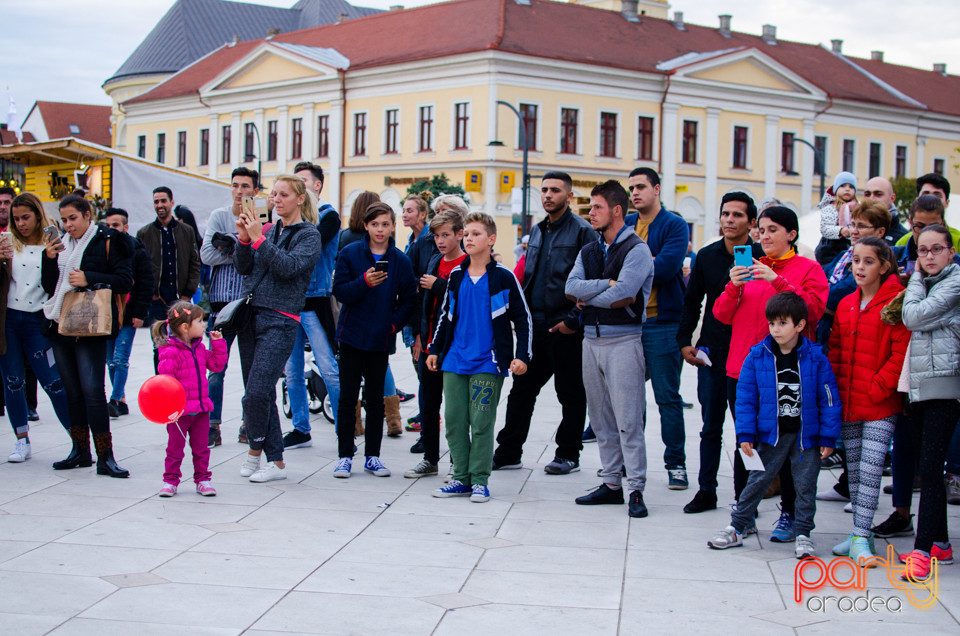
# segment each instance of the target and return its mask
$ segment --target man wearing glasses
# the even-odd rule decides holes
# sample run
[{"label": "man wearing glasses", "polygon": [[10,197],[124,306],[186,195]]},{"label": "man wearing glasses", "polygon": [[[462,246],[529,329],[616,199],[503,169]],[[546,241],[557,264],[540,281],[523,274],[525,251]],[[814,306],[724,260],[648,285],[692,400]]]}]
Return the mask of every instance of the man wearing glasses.
[{"label": "man wearing glasses", "polygon": [[874,177],[867,182],[862,194],[864,200],[872,199],[887,205],[891,218],[890,224],[883,237],[892,248],[908,231],[900,222],[898,209],[896,205],[895,196],[891,182],[887,179],[882,177]]}]

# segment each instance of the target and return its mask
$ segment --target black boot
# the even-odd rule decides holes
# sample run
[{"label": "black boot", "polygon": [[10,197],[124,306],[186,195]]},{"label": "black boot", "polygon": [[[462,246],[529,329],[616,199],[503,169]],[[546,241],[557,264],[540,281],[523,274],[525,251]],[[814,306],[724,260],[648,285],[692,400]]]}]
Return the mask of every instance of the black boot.
[{"label": "black boot", "polygon": [[112,437],[110,433],[103,433],[94,435],[94,442],[98,456],[97,467],[97,474],[118,478],[125,478],[129,477],[129,472],[118,465],[114,458],[112,448]]},{"label": "black boot", "polygon": [[58,470],[64,470],[92,466],[92,460],[90,450],[89,432],[87,428],[71,427],[70,434],[73,444],[70,454],[63,460],[53,463],[53,469]]}]

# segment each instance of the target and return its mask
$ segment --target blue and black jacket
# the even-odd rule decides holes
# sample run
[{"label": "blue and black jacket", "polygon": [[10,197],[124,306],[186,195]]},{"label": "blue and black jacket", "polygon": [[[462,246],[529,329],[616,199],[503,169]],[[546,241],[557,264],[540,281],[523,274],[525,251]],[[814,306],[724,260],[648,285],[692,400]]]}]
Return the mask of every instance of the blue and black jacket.
[{"label": "blue and black jacket", "polygon": [[[682,316],[685,287],[683,280],[682,267],[690,239],[690,232],[686,222],[683,218],[661,207],[660,211],[649,226],[646,242],[654,258],[654,286],[657,290],[657,322],[680,321]],[[626,215],[625,224],[635,228],[638,217],[637,213]]]}]

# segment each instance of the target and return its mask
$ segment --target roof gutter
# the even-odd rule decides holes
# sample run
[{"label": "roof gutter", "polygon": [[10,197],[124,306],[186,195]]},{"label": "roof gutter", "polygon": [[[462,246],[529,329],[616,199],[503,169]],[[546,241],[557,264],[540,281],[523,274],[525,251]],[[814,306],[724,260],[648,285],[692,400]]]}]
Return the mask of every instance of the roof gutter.
[{"label": "roof gutter", "polygon": [[346,107],[345,84],[345,69],[337,69],[340,80],[341,121],[340,147],[339,151],[340,155],[338,199],[337,210],[340,210],[342,216],[344,197],[345,175],[344,171],[345,165],[345,153],[346,145],[345,132],[347,128],[346,116],[347,112]]}]

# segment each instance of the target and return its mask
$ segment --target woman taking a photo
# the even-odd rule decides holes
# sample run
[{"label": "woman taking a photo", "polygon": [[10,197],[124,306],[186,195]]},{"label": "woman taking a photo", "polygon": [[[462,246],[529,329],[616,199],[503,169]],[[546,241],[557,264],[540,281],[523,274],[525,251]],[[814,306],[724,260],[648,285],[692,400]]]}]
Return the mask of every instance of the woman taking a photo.
[{"label": "woman taking a photo", "polygon": [[95,223],[89,202],[80,196],[70,195],[61,200],[59,207],[62,225],[66,233],[62,238],[46,236],[41,268],[43,289],[50,297],[43,305],[44,314],[52,323],[50,334],[55,362],[66,393],[67,402],[73,406],[70,418],[70,431],[73,447],[67,458],[53,464],[54,469],[60,470],[91,466],[92,462],[90,451],[90,435],[92,431],[97,457],[97,474],[121,478],[129,477],[129,473],[116,463],[113,454],[105,386],[107,340],[118,335],[120,319],[118,303],[111,301],[111,332],[109,336],[68,337],[59,334],[58,329],[64,298],[68,292],[102,286],[109,287],[113,297],[126,295],[132,288],[132,254],[129,243],[117,231]]},{"label": "woman taking a photo", "polygon": [[[252,317],[237,335],[245,392],[242,403],[249,450],[240,471],[241,475],[257,483],[286,479],[281,429],[276,402],[277,382],[292,351],[312,274],[321,251],[321,237],[316,228],[317,208],[302,179],[291,175],[277,177],[273,190],[276,222],[265,232],[257,216],[242,211],[237,220],[238,244],[234,254],[234,262],[238,273],[245,276],[241,297],[251,296]],[[261,467],[260,459],[265,450],[267,463]]]}]

